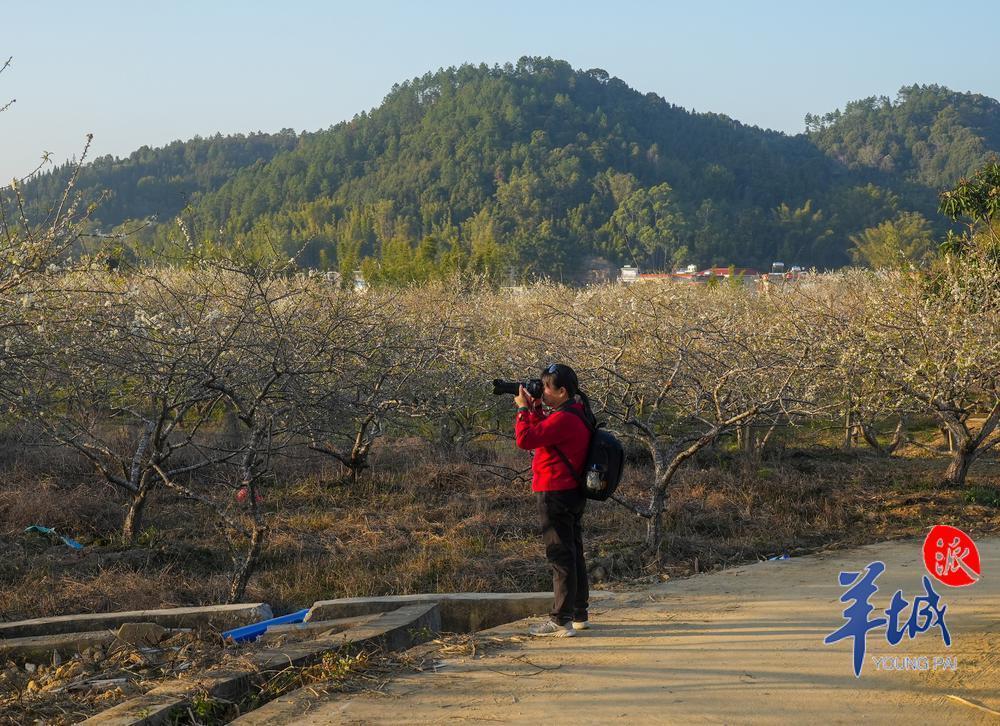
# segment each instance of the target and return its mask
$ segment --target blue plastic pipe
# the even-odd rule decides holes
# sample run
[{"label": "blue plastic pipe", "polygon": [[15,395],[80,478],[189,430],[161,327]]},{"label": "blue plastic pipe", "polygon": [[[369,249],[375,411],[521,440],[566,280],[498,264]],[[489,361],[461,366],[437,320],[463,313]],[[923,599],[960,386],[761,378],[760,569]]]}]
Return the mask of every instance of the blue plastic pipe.
[{"label": "blue plastic pipe", "polygon": [[253,642],[266,632],[270,626],[303,622],[305,617],[309,613],[309,608],[296,612],[229,630],[222,633],[222,637],[226,640],[231,640],[238,643],[245,642]]},{"label": "blue plastic pipe", "polygon": [[77,550],[83,549],[83,545],[82,545],[72,538],[66,535],[61,535],[53,529],[40,525],[31,525],[25,529],[25,532],[38,532],[44,534],[53,535],[60,538],[68,547]]}]

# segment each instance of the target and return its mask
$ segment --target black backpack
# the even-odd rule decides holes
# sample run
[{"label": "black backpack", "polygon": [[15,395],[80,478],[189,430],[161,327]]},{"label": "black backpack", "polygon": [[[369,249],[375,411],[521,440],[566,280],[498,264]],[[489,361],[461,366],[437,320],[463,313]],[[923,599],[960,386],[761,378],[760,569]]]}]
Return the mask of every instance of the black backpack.
[{"label": "black backpack", "polygon": [[585,466],[582,474],[577,474],[568,459],[558,447],[552,448],[570,470],[587,498],[599,501],[604,501],[610,498],[616,490],[621,479],[624,463],[624,450],[622,445],[612,433],[598,426],[592,427],[586,416],[574,408],[565,408],[564,411],[574,414],[584,422],[591,433]]}]

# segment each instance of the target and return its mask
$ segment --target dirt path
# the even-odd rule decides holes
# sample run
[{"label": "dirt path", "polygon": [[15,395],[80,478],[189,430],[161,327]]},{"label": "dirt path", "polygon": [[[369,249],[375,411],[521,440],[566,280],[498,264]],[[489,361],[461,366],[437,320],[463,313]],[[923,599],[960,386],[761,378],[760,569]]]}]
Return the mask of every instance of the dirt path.
[{"label": "dirt path", "polygon": [[[901,588],[908,600],[923,593],[920,541],[909,540],[782,561],[761,563],[665,584],[646,591],[621,594],[614,606],[593,614],[594,629],[571,639],[533,639],[481,657],[448,661],[436,672],[401,677],[389,685],[387,695],[360,695],[306,703],[293,720],[300,724],[494,722],[543,724],[620,721],[636,723],[848,723],[862,720],[877,723],[1000,723],[1000,719],[968,702],[1000,712],[1000,538],[979,540],[984,578],[967,589],[935,585],[948,609],[945,618],[954,642],[947,649],[937,627],[890,648],[881,630],[869,633],[862,676],[854,678],[850,639],[828,646],[821,641],[843,623],[838,572],[862,568],[877,559],[887,565],[871,600],[877,617],[889,604],[893,591]],[[872,656],[927,656],[931,670],[889,671],[876,669]],[[934,656],[957,657],[957,670],[933,670]],[[502,636],[524,631],[526,622],[495,629]]]}]

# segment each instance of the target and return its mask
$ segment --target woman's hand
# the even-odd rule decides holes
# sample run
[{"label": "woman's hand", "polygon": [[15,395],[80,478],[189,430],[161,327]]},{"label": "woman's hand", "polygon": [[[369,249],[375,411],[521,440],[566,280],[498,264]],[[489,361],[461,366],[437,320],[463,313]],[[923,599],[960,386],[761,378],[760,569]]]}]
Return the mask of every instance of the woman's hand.
[{"label": "woman's hand", "polygon": [[515,404],[519,407],[526,407],[530,408],[532,406],[533,400],[523,386],[519,386],[519,392],[513,399]]}]

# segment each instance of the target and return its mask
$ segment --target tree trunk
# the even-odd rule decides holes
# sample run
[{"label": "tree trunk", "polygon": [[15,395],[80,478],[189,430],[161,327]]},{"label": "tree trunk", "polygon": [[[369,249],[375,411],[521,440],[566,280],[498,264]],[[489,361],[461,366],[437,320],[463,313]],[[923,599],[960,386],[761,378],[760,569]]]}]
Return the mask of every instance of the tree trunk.
[{"label": "tree trunk", "polygon": [[890,457],[893,456],[906,441],[907,440],[906,429],[906,417],[902,415],[901,416],[894,433],[893,439],[887,450]]},{"label": "tree trunk", "polygon": [[881,445],[878,441],[877,433],[873,427],[865,423],[861,423],[859,426],[863,437],[870,447],[875,450],[880,457],[886,457],[890,454]]},{"label": "tree trunk", "polygon": [[439,443],[442,449],[449,454],[454,453],[457,449],[456,443],[457,437],[457,426],[455,421],[452,417],[445,415],[440,420],[438,430],[438,435]]},{"label": "tree trunk", "polygon": [[1000,423],[1000,400],[997,401],[977,432],[970,431],[965,420],[954,417],[945,418],[944,425],[948,432],[952,459],[944,475],[943,486],[959,488],[964,486],[968,469],[982,451],[982,447]]},{"label": "tree trunk", "polygon": [[894,432],[892,441],[887,446],[883,447],[878,440],[878,435],[873,426],[861,422],[858,426],[866,442],[876,451],[879,456],[890,457],[906,442],[906,438],[905,417],[901,417]]},{"label": "tree trunk", "polygon": [[473,421],[458,414],[443,416],[439,427],[439,438],[442,449],[450,454],[461,453],[472,437]]},{"label": "tree trunk", "polygon": [[251,541],[246,555],[234,572],[228,597],[227,603],[233,603],[240,602],[244,597],[247,585],[257,565],[264,540],[265,528],[255,525],[251,535]]},{"label": "tree trunk", "polygon": [[668,496],[668,487],[674,475],[682,464],[715,441],[723,432],[718,429],[713,429],[696,440],[686,448],[677,452],[673,451],[665,452],[653,441],[647,442],[653,456],[654,470],[654,483],[650,506],[646,537],[643,547],[651,556],[657,556],[662,539],[664,512]]},{"label": "tree trunk", "polygon": [[150,488],[144,477],[137,491],[133,493],[126,514],[123,526],[123,538],[130,545],[135,543],[143,525],[144,512],[147,501]]},{"label": "tree trunk", "polygon": [[948,453],[952,453],[954,450],[954,441],[950,430],[947,425],[941,425],[940,430],[947,446]]},{"label": "tree trunk", "polygon": [[222,429],[224,439],[232,445],[236,445],[241,441],[243,424],[236,409],[227,406],[225,411]]},{"label": "tree trunk", "polygon": [[778,426],[779,421],[777,419],[768,429],[764,436],[757,441],[755,447],[756,454],[758,457],[762,456],[772,435]]},{"label": "tree trunk", "polygon": [[647,521],[647,526],[646,535],[643,547],[646,553],[652,557],[656,556],[662,541],[663,525],[663,506],[665,495],[658,493],[653,498],[653,508],[650,516]]},{"label": "tree trunk", "polygon": [[349,467],[351,473],[352,481],[356,483],[364,470],[368,468],[367,459],[367,450],[361,451],[355,450],[351,453]]},{"label": "tree trunk", "polygon": [[667,498],[667,489],[669,472],[666,455],[654,441],[647,441],[653,458],[654,470],[654,481],[653,494],[650,501],[649,516],[647,523],[646,537],[643,546],[643,551],[651,557],[656,557],[662,540],[663,524],[663,512]]},{"label": "tree trunk", "polygon": [[951,461],[945,473],[944,477],[943,486],[950,488],[960,488],[964,486],[967,473],[976,456],[976,451],[966,446],[958,446],[953,452]]},{"label": "tree trunk", "polygon": [[361,424],[357,432],[351,451],[348,465],[351,471],[352,479],[353,484],[357,482],[362,471],[368,468],[367,457],[374,439],[375,435],[369,435],[369,429],[375,421],[374,416],[370,414]]}]

